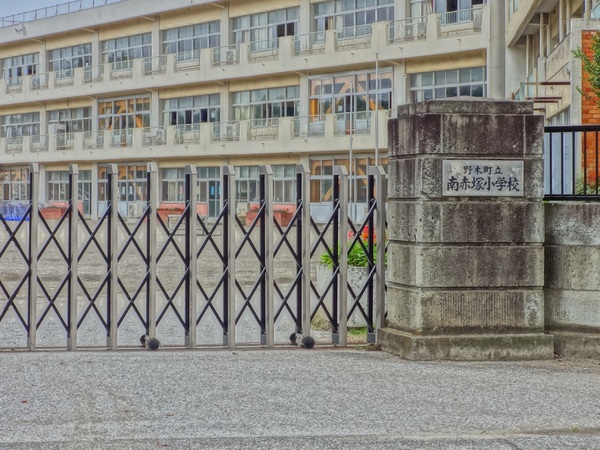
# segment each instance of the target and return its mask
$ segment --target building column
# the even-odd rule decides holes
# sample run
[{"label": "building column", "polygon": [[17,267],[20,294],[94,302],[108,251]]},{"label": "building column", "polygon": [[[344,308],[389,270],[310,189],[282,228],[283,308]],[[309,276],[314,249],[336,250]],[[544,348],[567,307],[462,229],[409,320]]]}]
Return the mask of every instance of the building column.
[{"label": "building column", "polygon": [[46,46],[46,42],[45,40],[40,44],[39,57],[39,69],[40,67],[39,73],[45,73],[49,72],[48,62],[48,58]]},{"label": "building column", "polygon": [[231,40],[230,31],[229,3],[226,3],[224,8],[221,9],[220,20],[220,46],[226,46],[232,44]]},{"label": "building column", "polygon": [[559,16],[559,25],[558,29],[559,43],[560,41],[561,43],[564,38],[565,34],[564,27],[565,16],[564,9],[564,0],[559,0],[559,12],[558,10]]},{"label": "building column", "polygon": [[585,20],[589,20],[591,19],[592,1],[593,0],[585,0],[584,5],[584,18]]},{"label": "building column", "polygon": [[152,26],[151,36],[152,42],[152,57],[158,57],[161,53],[161,42],[160,23],[158,19],[153,21]]},{"label": "building column", "polygon": [[231,101],[230,97],[229,84],[225,82],[221,87],[219,91],[220,95],[220,121],[225,122],[233,120],[233,114],[231,110]]},{"label": "building column", "polygon": [[391,108],[395,110],[399,106],[409,102],[409,98],[410,92],[407,91],[409,80],[410,75],[406,73],[405,61],[403,60],[399,64],[394,64],[393,69],[393,87],[392,103]]},{"label": "building column", "polygon": [[300,19],[299,24],[299,28],[297,31],[297,35],[304,35],[310,33],[312,28],[311,26],[312,22],[312,15],[311,6],[309,0],[300,0],[299,11],[299,15]]},{"label": "building column", "polygon": [[488,85],[488,97],[498,99],[505,98],[505,60],[506,56],[505,51],[505,40],[504,23],[498,20],[494,20],[494,18],[505,16],[505,1],[489,2],[487,8],[489,25],[490,25],[489,48],[487,59]]},{"label": "building column", "polygon": [[160,127],[162,122],[162,110],[158,91],[153,90],[151,93],[151,99],[150,112],[151,110],[150,119],[150,127],[155,128]]},{"label": "building column", "polygon": [[543,116],[534,115],[532,103],[470,99],[466,100],[441,100],[405,105],[398,109],[398,118],[389,121],[388,256],[386,282],[388,289],[388,327],[378,330],[378,343],[382,349],[409,359],[420,360],[444,359],[457,360],[553,359],[553,337],[544,333],[544,291]]}]

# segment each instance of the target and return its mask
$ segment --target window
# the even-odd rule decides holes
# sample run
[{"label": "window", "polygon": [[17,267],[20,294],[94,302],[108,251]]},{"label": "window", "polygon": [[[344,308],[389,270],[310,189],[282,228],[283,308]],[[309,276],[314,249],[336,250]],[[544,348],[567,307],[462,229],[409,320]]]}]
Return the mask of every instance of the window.
[{"label": "window", "polygon": [[410,75],[410,96],[411,102],[415,102],[459,96],[486,97],[486,67],[473,67],[475,68],[456,69],[415,74]]},{"label": "window", "polygon": [[[309,113],[311,116],[323,114],[369,111],[377,109],[386,110],[391,108],[392,88],[392,70],[381,70],[379,74],[379,86],[374,72],[364,72],[345,75],[335,75],[321,76],[310,79]],[[377,100],[377,91],[379,91],[379,99]]]},{"label": "window", "polygon": [[98,102],[98,117],[100,130],[128,130],[128,132],[135,128],[150,127],[150,96],[142,96],[133,98],[108,100]]},{"label": "window", "polygon": [[4,202],[14,202],[12,201],[20,202],[27,201],[28,196],[29,170],[26,168],[12,168],[10,169],[0,169],[0,200]]},{"label": "window", "polygon": [[132,67],[130,63],[135,59],[150,57],[152,56],[152,50],[151,33],[147,33],[126,37],[108,40],[103,42],[103,49],[104,61],[107,63],[112,63],[114,70],[128,69]]},{"label": "window", "polygon": [[351,175],[349,178],[349,198],[354,200],[358,203],[365,203],[367,200],[367,165],[375,165],[376,162],[374,158],[359,155],[353,158],[353,167],[350,169],[349,158],[323,159],[315,159],[310,161],[311,179],[311,202],[322,203],[331,202],[333,194],[333,166],[344,166]]},{"label": "window", "polygon": [[285,87],[237,92],[233,94],[233,107],[235,120],[243,120],[266,119],[284,117],[293,117],[298,115],[300,99],[299,98],[299,86],[289,86]]},{"label": "window", "polygon": [[195,125],[200,123],[213,122],[220,122],[220,94],[210,94],[191,97],[185,97],[170,99],[165,101],[164,110],[164,116],[163,125]]},{"label": "window", "polygon": [[83,211],[82,211],[84,215],[91,215],[92,180],[91,182],[92,174],[91,170],[79,170],[79,197],[83,204]]},{"label": "window", "polygon": [[278,38],[285,36],[293,36],[297,33],[299,18],[299,8],[295,7],[234,18],[232,22],[234,41],[237,44],[251,42],[251,51],[259,51],[266,50],[278,47]]},{"label": "window", "polygon": [[90,67],[92,64],[92,47],[90,43],[76,46],[67,47],[50,51],[49,54],[49,71],[55,72],[57,78],[62,78],[73,77],[73,68],[86,67]]},{"label": "window", "polygon": [[40,116],[39,112],[8,115],[2,117],[2,137],[11,138],[17,138],[23,136],[36,136],[40,134]]},{"label": "window", "polygon": [[258,166],[239,166],[235,168],[236,172],[236,202],[257,202],[258,200],[257,181],[259,176],[258,173]]},{"label": "window", "polygon": [[221,212],[221,194],[220,167],[197,167],[198,182],[197,197],[199,203],[208,206],[205,210],[208,214],[209,217],[218,217]]},{"label": "window", "polygon": [[199,59],[199,55],[200,49],[207,48],[220,47],[220,21],[214,21],[205,23],[177,28],[167,30],[163,32],[163,54],[170,54],[177,53],[180,61]]},{"label": "window", "polygon": [[38,73],[39,57],[38,53],[16,56],[2,59],[2,78],[7,80],[11,83],[19,83],[22,76],[29,75],[33,75]]},{"label": "window", "polygon": [[274,203],[295,203],[296,199],[296,166],[293,164],[289,165],[272,165],[273,172],[274,188]]},{"label": "window", "polygon": [[431,12],[431,4],[430,0],[410,0],[410,18],[416,18],[423,17]]},{"label": "window", "polygon": [[[147,201],[147,164],[132,163],[118,165],[118,191],[117,195],[119,203],[119,213],[124,217],[140,217]],[[98,167],[98,214],[102,215],[106,210],[109,200],[108,196],[107,175],[107,167],[103,165]]]},{"label": "window", "polygon": [[48,111],[48,115],[50,128],[49,132],[52,134],[58,132],[70,133],[75,132],[89,131],[92,129],[91,122],[91,107],[82,107],[80,108],[75,108],[52,111]]},{"label": "window", "polygon": [[314,203],[318,203],[331,202],[333,198],[333,181],[332,177],[333,173],[333,159],[319,159],[310,161],[311,176],[310,183],[310,200]]},{"label": "window", "polygon": [[184,202],[184,194],[185,174],[183,168],[168,168],[164,169],[161,169],[161,202]]},{"label": "window", "polygon": [[200,203],[208,203],[213,200],[220,201],[220,191],[219,187],[220,183],[220,167],[197,167],[198,193],[197,201]]},{"label": "window", "polygon": [[68,195],[69,171],[50,171],[46,173],[47,183],[47,202],[58,201],[68,201]]},{"label": "window", "polygon": [[314,31],[324,31],[330,29],[334,29],[338,30],[351,27],[368,25],[377,22],[394,20],[394,0],[332,0],[326,2],[316,3],[314,6]]}]

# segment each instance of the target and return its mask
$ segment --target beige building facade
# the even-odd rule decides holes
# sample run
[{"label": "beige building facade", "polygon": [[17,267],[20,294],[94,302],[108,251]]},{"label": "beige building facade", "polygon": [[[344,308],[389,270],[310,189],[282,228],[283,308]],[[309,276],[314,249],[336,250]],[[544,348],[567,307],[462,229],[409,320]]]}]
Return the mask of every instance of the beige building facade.
[{"label": "beige building facade", "polygon": [[508,0],[506,13],[507,19],[506,33],[507,55],[507,89],[512,98],[519,100],[533,100],[538,113],[545,114],[548,123],[557,125],[570,124],[598,123],[598,120],[588,120],[589,107],[579,91],[583,86],[581,61],[573,56],[573,51],[587,47],[589,34],[600,31],[600,3],[596,0]]},{"label": "beige building facade", "polygon": [[1,81],[0,86],[0,203],[7,206],[26,201],[28,165],[39,162],[44,189],[42,201],[49,204],[65,202],[69,163],[78,163],[84,215],[96,218],[106,207],[106,164],[118,163],[120,210],[125,217],[140,216],[146,201],[146,163],[157,162],[160,177],[159,198],[162,207],[182,205],[184,166],[193,163],[198,169],[197,197],[201,214],[208,216],[218,213],[221,165],[236,166],[238,211],[248,210],[256,199],[256,180],[259,164],[273,165],[276,203],[282,208],[294,208],[296,163],[306,164],[312,173],[311,192],[316,217],[327,212],[331,193],[330,175],[334,165],[346,165],[352,177],[351,199],[359,209],[366,207],[366,166],[387,161],[387,120],[399,105],[420,100],[461,96],[505,98],[520,81],[507,67],[523,68],[535,52],[525,31],[513,26],[525,1],[509,17],[505,1],[461,0],[283,0],[278,2],[263,0],[93,0],[70,3],[0,20]]}]

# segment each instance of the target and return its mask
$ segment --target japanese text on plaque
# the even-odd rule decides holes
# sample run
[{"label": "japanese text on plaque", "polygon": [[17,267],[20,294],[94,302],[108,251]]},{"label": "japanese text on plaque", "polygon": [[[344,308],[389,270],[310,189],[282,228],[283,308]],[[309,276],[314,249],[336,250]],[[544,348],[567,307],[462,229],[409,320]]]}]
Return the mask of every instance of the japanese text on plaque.
[{"label": "japanese text on plaque", "polygon": [[450,196],[522,196],[523,182],[523,161],[466,161],[444,160],[443,195]]}]

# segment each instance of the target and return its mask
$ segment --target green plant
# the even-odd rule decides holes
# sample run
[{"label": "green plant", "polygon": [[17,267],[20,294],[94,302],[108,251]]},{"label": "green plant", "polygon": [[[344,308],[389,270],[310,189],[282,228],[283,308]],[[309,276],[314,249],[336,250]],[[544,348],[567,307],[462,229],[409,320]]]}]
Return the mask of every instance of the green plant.
[{"label": "green plant", "polygon": [[[369,262],[368,253],[368,236],[369,232],[368,227],[364,227],[360,236],[351,248],[349,248],[348,255],[348,266],[363,267],[367,267]],[[330,250],[323,253],[320,258],[320,263],[330,268],[333,267],[333,261],[332,256],[333,252],[331,248]],[[375,243],[373,249],[373,261],[376,261],[378,245],[376,235],[374,235],[374,239]],[[348,232],[348,246],[350,246],[354,240],[354,232]],[[340,250],[338,247],[337,252],[338,258],[340,254]],[[387,260],[387,253],[386,255],[386,262]]]},{"label": "green plant", "polygon": [[585,181],[583,176],[577,179],[575,183],[575,195],[597,195],[600,191],[600,179],[598,186],[595,180],[589,180]]},{"label": "green plant", "polygon": [[[573,56],[582,61],[583,69],[589,77],[587,78],[596,97],[596,102],[600,104],[600,33],[595,33],[592,37],[592,44],[591,46],[592,54],[591,58],[583,52],[582,48],[580,47],[573,51]],[[590,98],[590,96],[581,89],[578,85],[576,89],[584,97]]]}]

